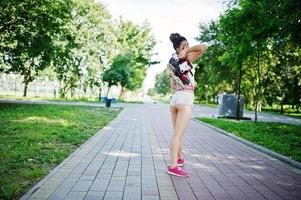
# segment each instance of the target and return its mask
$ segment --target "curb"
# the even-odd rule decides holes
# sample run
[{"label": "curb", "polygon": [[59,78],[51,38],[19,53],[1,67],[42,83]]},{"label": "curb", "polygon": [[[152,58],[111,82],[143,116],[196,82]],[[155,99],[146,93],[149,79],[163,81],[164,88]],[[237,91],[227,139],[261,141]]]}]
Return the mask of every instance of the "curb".
[{"label": "curb", "polygon": [[83,145],[87,144],[96,137],[96,135],[100,134],[103,129],[109,125],[111,124],[109,122],[107,125],[100,129],[92,136],[82,144],[78,147],[69,155],[58,165],[49,171],[48,174],[43,177],[35,184],[28,189],[30,190],[25,191],[23,195],[18,199],[20,200],[26,200],[30,199],[31,196],[46,182],[58,171],[73,157],[83,148]]},{"label": "curb", "polygon": [[246,144],[246,145],[251,147],[262,152],[271,156],[294,167],[300,169],[301,169],[301,162],[296,161],[291,159],[290,158],[275,152],[266,148],[253,143],[236,136],[233,134],[211,125],[198,120],[198,119],[193,118],[192,120],[194,121],[210,128],[217,131],[218,132],[225,135],[242,143]]},{"label": "curb", "polygon": [[[21,104],[40,105],[57,105],[76,106],[83,106],[99,108],[106,108],[105,104],[101,103],[85,102],[77,102],[59,101],[40,100],[25,100],[7,99],[0,99],[0,103],[4,103]],[[114,105],[112,103],[110,108],[123,108],[123,106],[121,105]]]},{"label": "curb", "polygon": [[19,200],[26,200],[30,199],[33,194],[59,170],[64,167],[64,165],[78,153],[78,151],[81,151],[81,149],[95,138],[98,134],[102,134],[102,131],[106,128],[111,125],[111,124],[118,116],[117,114],[117,116],[100,129],[96,131],[97,132],[93,135],[78,147],[70,154],[59,164],[48,172],[44,177],[40,177],[42,178],[30,188],[22,194]]}]

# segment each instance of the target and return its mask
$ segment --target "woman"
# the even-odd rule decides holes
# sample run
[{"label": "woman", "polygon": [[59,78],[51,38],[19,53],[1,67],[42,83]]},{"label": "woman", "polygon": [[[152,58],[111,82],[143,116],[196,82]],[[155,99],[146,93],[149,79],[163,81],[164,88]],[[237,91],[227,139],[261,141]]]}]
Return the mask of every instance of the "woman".
[{"label": "woman", "polygon": [[194,89],[196,85],[194,78],[195,69],[193,67],[191,63],[198,59],[207,48],[206,46],[201,44],[191,47],[190,48],[186,38],[177,33],[170,34],[170,39],[176,52],[172,55],[169,66],[173,74],[172,75],[171,83],[172,87],[175,91],[170,102],[170,110],[173,122],[174,132],[171,140],[170,149],[171,158],[170,165],[167,170],[167,173],[178,176],[183,177],[187,177],[189,174],[180,168],[184,165],[184,160],[182,150],[182,143],[184,132],[187,126],[191,116],[194,98]]}]

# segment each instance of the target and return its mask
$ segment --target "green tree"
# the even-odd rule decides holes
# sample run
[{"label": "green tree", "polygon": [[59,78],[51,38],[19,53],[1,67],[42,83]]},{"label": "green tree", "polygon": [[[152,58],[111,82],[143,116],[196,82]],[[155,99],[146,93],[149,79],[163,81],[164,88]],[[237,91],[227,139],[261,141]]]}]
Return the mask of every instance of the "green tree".
[{"label": "green tree", "polygon": [[157,91],[153,88],[149,88],[147,92],[148,95],[151,96],[155,96],[156,92]]},{"label": "green tree", "polygon": [[165,95],[171,92],[170,80],[170,76],[169,78],[167,70],[166,68],[164,71],[160,73],[155,76],[155,91],[159,94]]},{"label": "green tree", "polygon": [[[301,4],[294,1],[283,2],[279,1],[269,1],[259,0],[255,1],[245,0],[230,1],[230,6],[217,22],[212,22],[208,25],[200,26],[200,35],[197,39],[202,42],[209,42],[211,45],[200,60],[199,69],[202,73],[200,80],[203,84],[200,90],[207,90],[207,94],[211,95],[217,90],[228,86],[232,86],[236,93],[241,94],[241,88],[248,101],[252,100],[255,106],[255,119],[257,119],[257,113],[260,109],[261,104],[267,102],[275,102],[270,99],[277,99],[277,93],[274,88],[280,88],[284,88],[281,96],[283,101],[291,103],[295,101],[294,106],[297,107],[298,103],[299,93],[293,95],[292,88],[299,89],[298,67],[301,61],[294,57],[299,55],[298,38],[300,33],[295,31],[297,25],[299,26],[296,19],[300,16],[300,12],[296,12]],[[278,73],[289,75],[282,82],[277,76]],[[275,84],[273,88],[265,84],[273,82]],[[284,47],[277,48],[281,43]],[[288,12],[290,7],[293,13]],[[236,81],[235,85],[231,79]],[[285,100],[287,96],[290,101]],[[290,21],[292,23],[284,23]],[[295,41],[293,45],[291,41]]]},{"label": "green tree", "polygon": [[129,88],[134,87],[130,84],[132,84],[131,80],[130,80],[133,75],[134,71],[133,70],[130,66],[131,66],[131,57],[130,53],[125,55],[119,55],[114,58],[111,67],[109,68],[103,73],[102,80],[108,84],[107,94],[106,95],[108,96],[110,88],[113,86],[117,86],[119,85],[122,87]]},{"label": "green tree", "polygon": [[24,89],[23,96],[26,96],[28,84],[33,81],[38,74],[49,65],[54,55],[54,50],[56,46],[54,41],[57,36],[69,32],[65,29],[65,25],[71,18],[71,10],[74,2],[70,0],[54,0],[52,1],[48,0],[44,1],[40,0],[34,1],[26,0],[21,2],[16,0],[5,0],[0,2],[0,50],[2,59],[1,60],[1,71],[8,73],[13,72],[23,75]]},{"label": "green tree", "polygon": [[203,43],[208,43],[210,46],[206,51],[201,57],[196,66],[196,74],[195,79],[198,84],[197,85],[195,93],[196,93],[196,97],[207,102],[211,99],[215,99],[218,93],[222,91],[227,91],[232,92],[235,78],[233,70],[230,66],[222,62],[221,59],[222,55],[226,52],[226,47],[224,43],[220,39],[221,30],[219,22],[212,21],[207,24],[200,24],[200,35],[196,39]]},{"label": "green tree", "polygon": [[267,51],[267,38],[269,37],[271,30],[271,24],[263,19],[267,17],[265,11],[263,1],[257,1],[241,0],[239,6],[228,10],[224,16],[220,20],[222,29],[224,30],[224,34],[222,36],[222,40],[227,42],[228,51],[224,53],[223,61],[228,63],[236,68],[238,72],[237,85],[238,100],[237,107],[237,118],[238,120],[239,102],[243,72],[253,66],[256,67],[256,79],[254,87],[255,89],[255,121],[257,121],[257,114],[262,102],[262,75],[266,70],[262,62],[263,57]]},{"label": "green tree", "polygon": [[301,105],[301,69],[300,59],[301,55],[301,48],[294,48],[295,44],[291,44],[283,41],[272,45],[270,54],[272,62],[271,61],[272,70],[268,71],[274,76],[269,76],[265,85],[272,86],[269,90],[265,90],[265,95],[271,107],[273,103],[277,103],[281,105],[281,112],[284,112],[283,107],[285,104],[290,105],[298,112]]},{"label": "green tree", "polygon": [[[298,112],[301,105],[301,78],[300,80],[301,62],[300,58],[301,56],[301,31],[300,33],[301,25],[301,15],[300,11],[301,7],[301,2],[292,0],[284,1],[278,0],[274,0],[270,2],[265,0],[266,6],[265,5],[266,12],[270,14],[268,19],[272,24],[274,28],[273,34],[271,36],[270,48],[272,63],[275,66],[273,72],[275,76],[273,84],[277,83],[278,92],[273,92],[265,91],[265,94],[269,94],[274,93],[277,98],[273,98],[273,101],[280,99],[281,111],[282,113],[284,104],[292,105],[296,110]],[[269,99],[271,103],[271,98],[269,98]]]},{"label": "green tree", "polygon": [[[136,25],[130,21],[126,21],[121,18],[119,21],[116,32],[117,33],[117,37],[116,50],[121,54],[131,54],[130,63],[132,64],[128,67],[133,71],[133,76],[131,76],[129,80],[130,84],[127,84],[124,88],[128,90],[133,91],[141,88],[144,78],[146,74],[147,67],[152,64],[156,64],[159,62],[151,61],[151,57],[154,55],[153,50],[156,43],[154,38],[151,33],[151,29],[149,23],[145,22],[142,26]],[[121,93],[124,91],[123,88]]]},{"label": "green tree", "polygon": [[80,86],[86,91],[87,88],[93,89],[94,86],[101,88],[102,84],[101,76],[105,68],[105,64],[109,63],[113,54],[114,40],[113,27],[110,22],[111,22],[110,16],[108,12],[101,3],[95,3],[91,0],[81,0],[76,2],[76,6],[73,8],[72,15],[72,21],[66,25],[66,26],[71,33],[74,40],[73,44],[61,38],[58,38],[57,43],[59,43],[61,48],[57,50],[57,55],[56,59],[53,63],[58,78],[61,82],[61,93],[62,97],[65,97],[68,91]]}]

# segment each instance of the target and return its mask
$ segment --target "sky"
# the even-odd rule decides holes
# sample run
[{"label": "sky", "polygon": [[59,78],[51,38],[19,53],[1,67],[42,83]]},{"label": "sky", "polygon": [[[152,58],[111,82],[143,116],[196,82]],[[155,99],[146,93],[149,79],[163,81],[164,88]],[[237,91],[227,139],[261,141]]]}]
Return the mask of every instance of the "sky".
[{"label": "sky", "polygon": [[224,0],[95,0],[102,2],[111,14],[114,19],[119,19],[120,15],[124,19],[130,20],[137,24],[142,25],[145,20],[149,22],[152,29],[152,33],[156,39],[157,43],[154,49],[154,52],[159,54],[152,58],[152,60],[160,61],[161,64],[153,65],[148,69],[146,77],[143,84],[144,91],[155,86],[154,85],[155,75],[163,71],[166,67],[166,65],[171,55],[174,51],[172,44],[169,39],[170,34],[176,32],[187,38],[190,45],[191,46],[199,43],[194,38],[199,35],[199,23],[205,23],[217,19],[219,15],[223,12],[224,7],[222,2]]}]

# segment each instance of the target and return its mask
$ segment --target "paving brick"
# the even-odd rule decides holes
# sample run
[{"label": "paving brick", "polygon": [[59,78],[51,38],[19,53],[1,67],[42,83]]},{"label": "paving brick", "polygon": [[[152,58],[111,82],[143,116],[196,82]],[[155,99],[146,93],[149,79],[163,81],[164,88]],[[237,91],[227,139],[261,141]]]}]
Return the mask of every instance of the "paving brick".
[{"label": "paving brick", "polygon": [[120,192],[118,191],[122,192],[124,189],[125,181],[114,181],[112,180],[109,184],[108,189],[107,187],[107,191],[115,191],[113,192],[117,191]]},{"label": "paving brick", "polygon": [[113,174],[107,173],[98,173],[98,174],[95,179],[97,180],[98,179],[110,179],[112,175]]},{"label": "paving brick", "polygon": [[133,193],[125,193],[123,197],[123,200],[141,200],[141,194]]},{"label": "paving brick", "polygon": [[99,179],[95,180],[92,184],[90,189],[92,190],[99,191],[106,191],[107,188],[109,183],[110,179]]},{"label": "paving brick", "polygon": [[141,186],[125,186],[124,192],[130,194],[137,194],[141,195]]},{"label": "paving brick", "polygon": [[50,196],[48,200],[63,200],[68,194],[70,190],[71,189],[59,189],[57,190]]},{"label": "paving brick", "polygon": [[81,192],[73,191],[69,193],[64,200],[83,200],[85,198],[86,194],[86,192]]},{"label": "paving brick", "polygon": [[89,176],[83,175],[78,179],[81,181],[92,181],[97,178],[95,177],[97,176]]},{"label": "paving brick", "polygon": [[159,200],[160,199],[158,195],[142,195],[142,200]]},{"label": "paving brick", "polygon": [[106,192],[104,199],[105,200],[121,200],[123,195],[123,192],[113,192],[110,191]]},{"label": "paving brick", "polygon": [[31,197],[34,199],[35,198],[40,199],[47,198],[45,199],[49,198],[54,191],[55,190],[46,190],[40,189],[34,193]]},{"label": "paving brick", "polygon": [[84,200],[102,200],[104,198],[105,192],[106,191],[92,191],[92,190],[88,192],[85,197]]},{"label": "paving brick", "polygon": [[165,172],[170,159],[169,150],[170,141],[173,131],[168,105],[147,103],[141,105],[130,105],[126,104],[124,109],[115,120],[98,132],[71,155],[55,173],[45,178],[41,187],[32,195],[31,199],[70,199],[74,200],[81,199],[91,200],[98,199],[153,199],[172,200],[176,199],[225,200],[230,199],[235,200],[286,199],[290,200],[297,199],[301,196],[301,172],[281,162],[194,121],[190,121],[183,139],[183,150],[185,162],[183,169],[189,173],[189,178],[172,177]]},{"label": "paving brick", "polygon": [[84,191],[88,191],[93,181],[81,181],[80,179],[80,181],[76,183],[74,187],[73,186],[72,191],[77,191],[79,192]]}]

